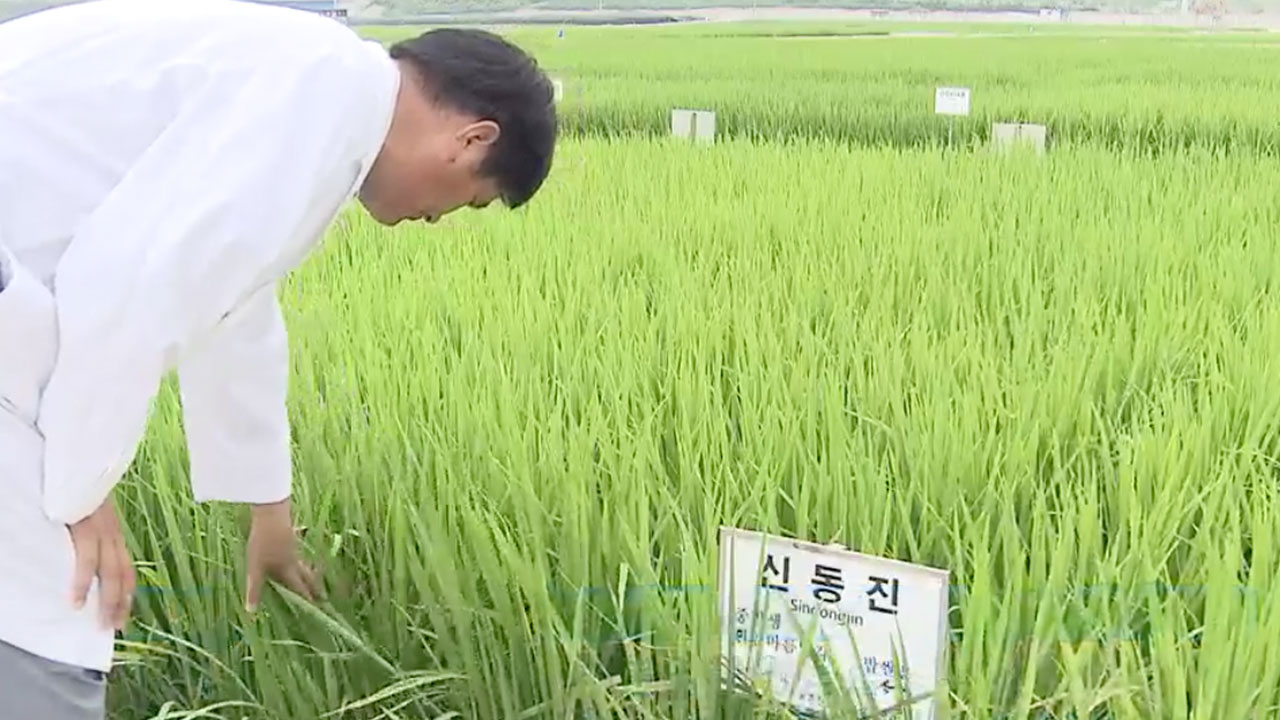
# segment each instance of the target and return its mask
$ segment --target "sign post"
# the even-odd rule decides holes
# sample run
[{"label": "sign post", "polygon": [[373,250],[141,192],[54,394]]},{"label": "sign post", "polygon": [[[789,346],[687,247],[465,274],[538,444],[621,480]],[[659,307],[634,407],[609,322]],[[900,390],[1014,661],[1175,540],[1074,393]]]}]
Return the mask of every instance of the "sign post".
[{"label": "sign post", "polygon": [[714,143],[716,128],[716,116],[714,111],[681,109],[672,109],[671,118],[671,132],[674,137],[681,139],[692,139],[698,142],[707,144]]},{"label": "sign post", "polygon": [[935,114],[949,116],[949,124],[948,145],[952,144],[954,131],[954,116],[969,116],[971,106],[971,93],[969,88],[961,87],[937,87],[935,93]]},{"label": "sign post", "polygon": [[735,528],[720,527],[719,582],[722,644],[731,671],[730,682],[745,675],[748,683],[768,685],[771,694],[802,713],[821,715],[848,701],[864,712],[871,706],[909,712],[913,720],[937,720],[936,694],[944,697],[949,572],[943,570]]},{"label": "sign post", "polygon": [[1045,125],[1024,123],[994,123],[992,130],[992,140],[997,150],[1009,150],[1021,145],[1028,145],[1038,154],[1043,155],[1045,151],[1047,132]]}]

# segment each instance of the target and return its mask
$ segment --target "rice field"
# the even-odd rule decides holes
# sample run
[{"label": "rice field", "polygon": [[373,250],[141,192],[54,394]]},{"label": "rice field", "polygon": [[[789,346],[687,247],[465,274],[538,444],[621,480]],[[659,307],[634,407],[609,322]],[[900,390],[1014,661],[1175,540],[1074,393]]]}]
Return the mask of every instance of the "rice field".
[{"label": "rice field", "polygon": [[[1106,35],[792,40],[782,26],[681,28],[512,31],[550,67],[582,81],[564,102],[569,126],[550,185],[527,210],[460,213],[436,228],[380,229],[354,207],[282,292],[291,328],[296,472],[294,504],[310,556],[322,564],[328,596],[317,608],[273,592],[255,617],[242,611],[244,509],[191,502],[177,394],[168,386],[119,501],[141,579],[133,625],[120,641],[111,717],[595,719],[789,718],[785,710],[721,691],[716,573],[718,526],[735,525],[948,569],[951,576],[945,718],[1264,718],[1280,709],[1280,556],[1280,330],[1275,56],[1270,37]],[[1018,114],[1050,123],[1052,146],[1046,156],[993,154],[985,145],[984,122]],[[722,135],[714,146],[683,145],[663,136],[671,105],[717,108]],[[947,147],[945,122],[931,115],[934,85],[970,84],[976,112]]]},{"label": "rice field", "polygon": [[[596,136],[665,135],[671,107],[714,107],[720,133],[759,140],[830,138],[861,146],[923,146],[947,141],[948,127],[933,115],[933,90],[938,85],[964,85],[974,89],[974,114],[956,121],[955,134],[962,145],[986,141],[992,122],[1026,122],[1047,124],[1054,138],[1157,153],[1197,146],[1269,153],[1280,151],[1280,76],[1275,72],[1280,36],[1261,32],[1205,33],[1128,28],[1082,29],[1068,25],[967,27],[856,24],[778,23],[733,25],[684,25],[637,30],[620,28],[568,29],[561,39],[555,27],[511,31],[566,83],[565,116],[571,131]],[[370,35],[389,41],[406,34],[405,29],[369,29]],[[906,32],[954,32],[956,37],[893,35]]]}]

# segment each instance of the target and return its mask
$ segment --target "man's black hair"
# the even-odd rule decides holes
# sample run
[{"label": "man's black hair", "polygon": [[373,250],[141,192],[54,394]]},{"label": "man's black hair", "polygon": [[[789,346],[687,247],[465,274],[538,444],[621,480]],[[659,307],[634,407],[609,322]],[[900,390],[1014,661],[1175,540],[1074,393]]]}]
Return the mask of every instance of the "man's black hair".
[{"label": "man's black hair", "polygon": [[499,138],[489,150],[481,169],[482,174],[496,181],[503,200],[510,208],[520,207],[533,197],[549,173],[557,131],[557,122],[552,84],[529,54],[496,34],[474,29],[436,29],[395,45],[389,51],[393,58],[410,62],[424,78],[427,93],[438,101],[457,110],[496,122],[500,128]]}]

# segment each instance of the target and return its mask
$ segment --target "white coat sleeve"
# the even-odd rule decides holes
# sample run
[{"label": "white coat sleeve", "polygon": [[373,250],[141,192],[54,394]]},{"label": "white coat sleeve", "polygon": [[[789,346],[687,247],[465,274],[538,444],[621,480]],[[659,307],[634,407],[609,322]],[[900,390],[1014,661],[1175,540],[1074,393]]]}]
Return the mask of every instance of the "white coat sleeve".
[{"label": "white coat sleeve", "polygon": [[246,503],[272,503],[290,496],[291,474],[291,439],[287,410],[289,348],[286,328],[275,293],[275,285],[264,287],[225,320],[181,362],[178,370],[191,471],[191,483],[195,499],[200,502],[213,500]]},{"label": "white coat sleeve", "polygon": [[[300,262],[331,217],[317,218],[316,197],[342,202],[345,189],[359,174],[359,159],[352,156],[351,113],[365,110],[352,102],[364,80],[342,64],[317,61],[302,69],[264,69],[254,75],[207,85],[197,97],[186,99],[181,110],[76,233],[56,269],[55,290],[59,329],[59,354],[43,395],[38,425],[45,439],[44,510],[49,519],[71,525],[100,506],[131,464],[146,427],[151,402],[165,374],[235,308]],[[279,422],[268,420],[267,446],[278,441]],[[275,466],[262,472],[277,479],[282,470]],[[260,321],[251,308],[246,326]]]}]

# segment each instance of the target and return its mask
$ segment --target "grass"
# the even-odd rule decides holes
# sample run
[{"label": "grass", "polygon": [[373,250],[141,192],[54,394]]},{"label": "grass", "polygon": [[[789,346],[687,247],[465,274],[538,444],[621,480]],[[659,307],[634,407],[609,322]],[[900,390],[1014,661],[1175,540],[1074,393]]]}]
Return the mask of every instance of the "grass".
[{"label": "grass", "polygon": [[1280,682],[1280,647],[1262,630],[1280,619],[1276,576],[1277,356],[1280,334],[1274,242],[1279,174],[1270,158],[1196,148],[1156,156],[1067,141],[1043,159],[923,148],[859,147],[820,138],[779,142],[740,139],[700,148],[641,138],[581,137],[565,142],[552,185],[528,211],[462,214],[438,230],[380,230],[353,210],[284,291],[295,353],[291,413],[296,439],[298,521],[329,582],[329,601],[316,611],[273,593],[259,617],[241,611],[243,516],[235,509],[191,504],[175,396],[166,390],[132,478],[121,490],[130,543],[148,581],[113,689],[114,718],[132,720],[212,707],[227,718],[703,718],[767,716],[719,690],[716,539],[721,523],[815,540],[951,570],[949,718],[1242,718],[1274,714]]}]

